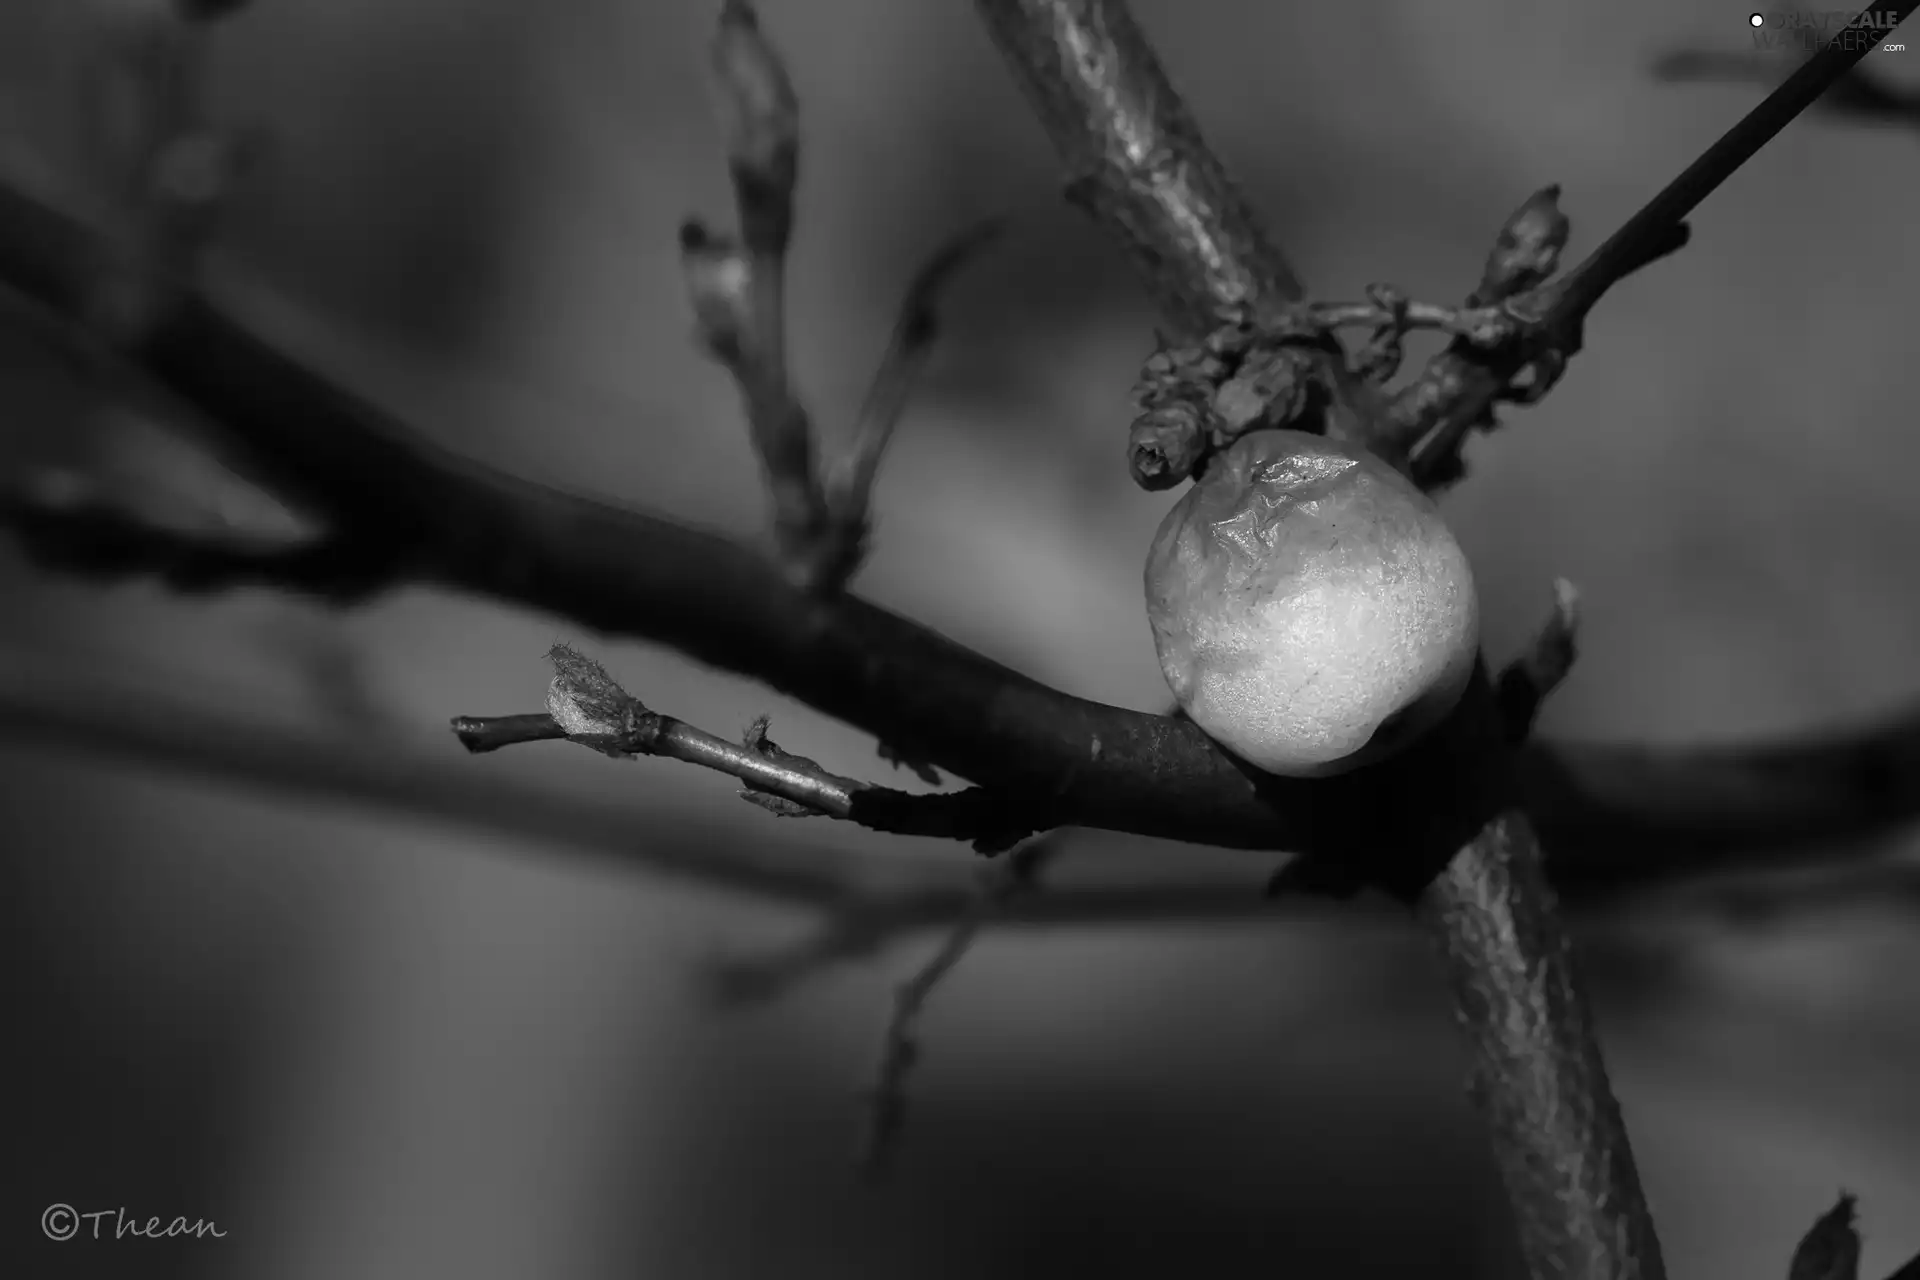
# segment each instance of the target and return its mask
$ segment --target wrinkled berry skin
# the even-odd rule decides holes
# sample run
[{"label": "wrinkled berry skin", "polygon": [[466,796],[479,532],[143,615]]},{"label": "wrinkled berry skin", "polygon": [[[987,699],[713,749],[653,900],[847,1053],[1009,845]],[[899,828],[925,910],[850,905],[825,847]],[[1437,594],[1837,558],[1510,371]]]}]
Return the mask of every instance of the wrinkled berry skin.
[{"label": "wrinkled berry skin", "polygon": [[1147,611],[1165,678],[1181,706],[1198,726],[1245,761],[1271,773],[1304,778],[1340,773],[1395,753],[1450,712],[1470,680],[1478,647],[1478,604],[1469,561],[1433,503],[1407,479],[1364,449],[1293,431],[1257,430],[1219,454],[1160,524],[1144,569]]}]

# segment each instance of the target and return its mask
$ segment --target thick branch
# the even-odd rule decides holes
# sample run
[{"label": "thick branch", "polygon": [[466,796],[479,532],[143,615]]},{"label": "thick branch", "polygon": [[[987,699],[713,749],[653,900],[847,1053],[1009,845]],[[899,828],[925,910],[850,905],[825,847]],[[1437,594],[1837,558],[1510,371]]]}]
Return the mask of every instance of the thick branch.
[{"label": "thick branch", "polygon": [[[881,857],[850,854],[808,833],[775,843],[719,837],[693,816],[664,828],[641,806],[570,795],[388,741],[382,727],[271,723],[231,689],[66,671],[40,657],[29,666],[17,659],[0,664],[0,741],[85,753],[289,797],[339,802],[533,842],[539,846],[785,904],[831,909],[834,922],[795,956],[731,967],[730,990],[776,985],[789,967],[863,955],[903,935],[946,925],[974,899],[966,859],[927,865],[910,886],[868,891],[863,871]],[[1743,919],[1776,908],[1915,894],[1894,863],[1875,862],[1877,842],[1855,839],[1836,847],[1801,839],[1767,858],[1749,859],[1737,838],[1715,859],[1695,862],[1688,830],[1622,826],[1618,813],[1550,807],[1548,873],[1570,907],[1603,906],[1624,892],[1699,871],[1816,864],[1834,871],[1814,885],[1797,883],[1782,894],[1763,885],[1712,887],[1705,900]],[[1257,893],[1264,866],[1256,863],[1247,877],[1127,885],[1062,887],[1018,899],[994,914],[991,927],[1201,924],[1285,918],[1301,911],[1299,898],[1276,903]],[[1890,779],[1906,797],[1920,794],[1920,721],[1905,726],[1907,774]],[[1637,792],[1642,776],[1610,774],[1607,749],[1587,748],[1600,754],[1587,764],[1601,791]],[[515,742],[565,736],[550,714],[501,725]],[[1676,751],[1669,761],[1680,793],[1691,794],[1688,777],[1725,790],[1728,776],[1698,777],[1695,754]],[[1759,775],[1746,783],[1756,795],[1776,792],[1775,779]],[[1612,859],[1608,849],[1641,848],[1650,856]],[[1778,781],[1791,780],[1800,770],[1783,762]],[[1778,744],[1771,750],[1784,760],[1794,749]]]},{"label": "thick branch", "polygon": [[[666,643],[713,665],[754,677],[876,735],[889,749],[984,785],[1057,797],[1072,824],[1244,848],[1312,851],[1347,827],[1346,809],[1379,809],[1373,774],[1310,784],[1251,777],[1184,720],[1087,702],[1048,688],[855,596],[821,603],[794,589],[757,554],[724,538],[509,476],[435,449],[379,411],[275,350],[205,300],[192,298],[130,356],[146,374],[195,409],[251,474],[291,498],[316,505],[433,581],[565,617],[584,627]],[[1908,718],[1831,739],[1718,749],[1534,746],[1520,758],[1527,804],[1563,862],[1560,873],[1595,888],[1800,855],[1809,843],[1874,835],[1920,817],[1920,720]],[[93,233],[36,202],[0,186],[0,279],[53,306],[76,304],[74,283],[104,251]]]},{"label": "thick branch", "polygon": [[1198,340],[1219,323],[1222,310],[1261,310],[1300,299],[1304,292],[1290,265],[1209,148],[1126,7],[1111,0],[976,0],[982,18],[1059,153],[1071,197],[1121,240],[1160,314],[1188,340]]},{"label": "thick branch", "polygon": [[1449,961],[1460,1021],[1473,1053],[1471,1089],[1492,1130],[1493,1148],[1517,1216],[1523,1257],[1529,1275],[1660,1280],[1665,1270],[1620,1113],[1608,1083],[1590,1011],[1575,977],[1568,936],[1543,872],[1538,842],[1524,816],[1513,811],[1498,818],[1438,876],[1424,896],[1423,910]]}]

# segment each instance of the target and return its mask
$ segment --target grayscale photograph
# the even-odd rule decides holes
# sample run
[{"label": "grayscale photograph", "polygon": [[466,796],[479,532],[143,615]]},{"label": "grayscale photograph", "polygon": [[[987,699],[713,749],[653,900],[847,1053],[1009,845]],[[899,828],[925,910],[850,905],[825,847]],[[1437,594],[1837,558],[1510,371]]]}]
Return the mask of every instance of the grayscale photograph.
[{"label": "grayscale photograph", "polygon": [[0,849],[11,1075],[0,1275],[56,1280],[1920,1280],[1920,483],[1920,321],[1919,0],[1877,9],[1747,8],[1725,0],[1386,0],[5,0],[0,5]]}]

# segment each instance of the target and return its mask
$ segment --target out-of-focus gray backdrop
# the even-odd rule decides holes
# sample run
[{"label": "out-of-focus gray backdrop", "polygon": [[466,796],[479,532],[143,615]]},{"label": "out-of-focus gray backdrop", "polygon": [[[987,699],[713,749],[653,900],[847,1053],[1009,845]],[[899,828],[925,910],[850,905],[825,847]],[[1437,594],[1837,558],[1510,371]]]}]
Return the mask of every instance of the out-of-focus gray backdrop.
[{"label": "out-of-focus gray backdrop", "polygon": [[[807,915],[497,833],[224,782],[7,732],[0,747],[14,1085],[5,1235],[33,1275],[604,1277],[1511,1274],[1493,1174],[1459,1087],[1463,1063],[1423,941],[1404,920],[1361,907],[1276,924],[991,932],[934,999],[895,1176],[875,1190],[851,1176],[860,1105],[893,986],[934,944],[925,934],[750,1011],[717,1011],[705,972],[805,935]],[[269,132],[267,166],[234,206],[213,287],[260,331],[463,452],[537,477],[745,533],[762,507],[732,388],[694,354],[674,256],[677,220],[728,207],[701,71],[712,4],[690,0],[261,1],[219,34],[211,85],[221,118]],[[1806,118],[1769,146],[1699,212],[1692,247],[1609,295],[1557,393],[1470,451],[1473,476],[1446,504],[1481,577],[1491,653],[1510,654],[1544,613],[1555,574],[1586,596],[1583,659],[1544,717],[1550,735],[1726,742],[1844,724],[1920,694],[1911,299],[1920,283],[1920,146],[1911,132]],[[765,0],[804,104],[806,145],[792,296],[798,377],[822,422],[846,424],[916,261],[967,219],[1007,211],[1012,232],[952,293],[946,342],[884,468],[867,595],[1073,693],[1149,710],[1166,700],[1139,605],[1140,557],[1170,498],[1135,491],[1122,463],[1128,389],[1152,322],[1116,254],[1059,201],[1049,149],[962,0]],[[1137,0],[1177,82],[1318,295],[1349,298],[1377,278],[1438,299],[1465,292],[1502,217],[1535,186],[1560,181],[1582,254],[1758,99],[1758,88],[1656,86],[1646,68],[1672,47],[1748,48],[1745,12],[1726,0],[1273,5],[1231,0]],[[1920,1250],[1920,917],[1876,898],[1741,921],[1646,900],[1585,923],[1608,1049],[1676,1277],[1779,1275],[1796,1237],[1843,1187],[1862,1194],[1868,1276]],[[965,858],[947,847],[777,820],[732,798],[729,780],[665,762],[616,763],[557,743],[468,760],[443,727],[449,715],[538,709],[549,643],[579,642],[652,705],[725,733],[766,711],[781,742],[846,773],[885,774],[868,739],[746,681],[492,604],[414,590],[338,616],[267,592],[183,602],[145,585],[104,590],[49,578],[0,550],[0,634],[11,681],[160,689],[302,732],[353,731],[442,765],[630,811],[633,846],[754,847],[771,856],[862,848],[909,869]],[[11,181],[84,197],[70,98],[87,47],[133,0],[15,0],[0,13],[0,158]],[[12,460],[80,448],[94,465],[188,484],[163,445],[105,431],[98,396],[19,325],[0,326],[0,412]],[[35,1223],[47,1204],[216,1220],[223,1241],[47,1243]],[[1263,862],[1082,837],[1062,872],[1186,859],[1258,885]],[[1879,74],[1920,81],[1920,54],[1872,56]]]}]

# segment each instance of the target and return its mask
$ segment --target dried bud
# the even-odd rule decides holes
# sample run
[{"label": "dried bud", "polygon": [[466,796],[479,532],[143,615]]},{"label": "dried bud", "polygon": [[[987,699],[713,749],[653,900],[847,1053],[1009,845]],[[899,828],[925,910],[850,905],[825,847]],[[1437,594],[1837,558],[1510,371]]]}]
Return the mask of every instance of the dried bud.
[{"label": "dried bud", "polygon": [[1488,305],[1533,288],[1553,274],[1570,232],[1570,220],[1558,209],[1559,186],[1554,183],[1535,192],[1506,221],[1487,260],[1481,281],[1471,300],[1472,305]]},{"label": "dried bud", "polygon": [[547,656],[555,671],[547,696],[547,711],[570,737],[593,739],[614,738],[628,728],[632,714],[646,709],[620,687],[601,665],[565,644],[553,645]]},{"label": "dried bud", "polygon": [[798,103],[783,62],[762,31],[750,0],[724,0],[711,50],[713,81],[726,151],[739,205],[742,237],[753,252],[782,253],[791,235],[793,196],[797,180]]},{"label": "dried bud", "polygon": [[1185,401],[1175,401],[1148,411],[1135,420],[1130,433],[1129,450],[1129,469],[1137,484],[1149,491],[1168,489],[1191,476],[1202,458],[1209,434],[1199,408]]},{"label": "dried bud", "polygon": [[1223,384],[1214,398],[1213,406],[1221,433],[1229,440],[1256,426],[1284,427],[1294,422],[1304,409],[1314,370],[1312,357],[1298,348],[1278,345],[1249,353],[1232,379]]},{"label": "dried bud", "polygon": [[683,276],[695,317],[699,339],[716,358],[730,365],[741,359],[751,322],[751,264],[740,244],[730,238],[713,235],[697,218],[683,222],[679,235]]}]

